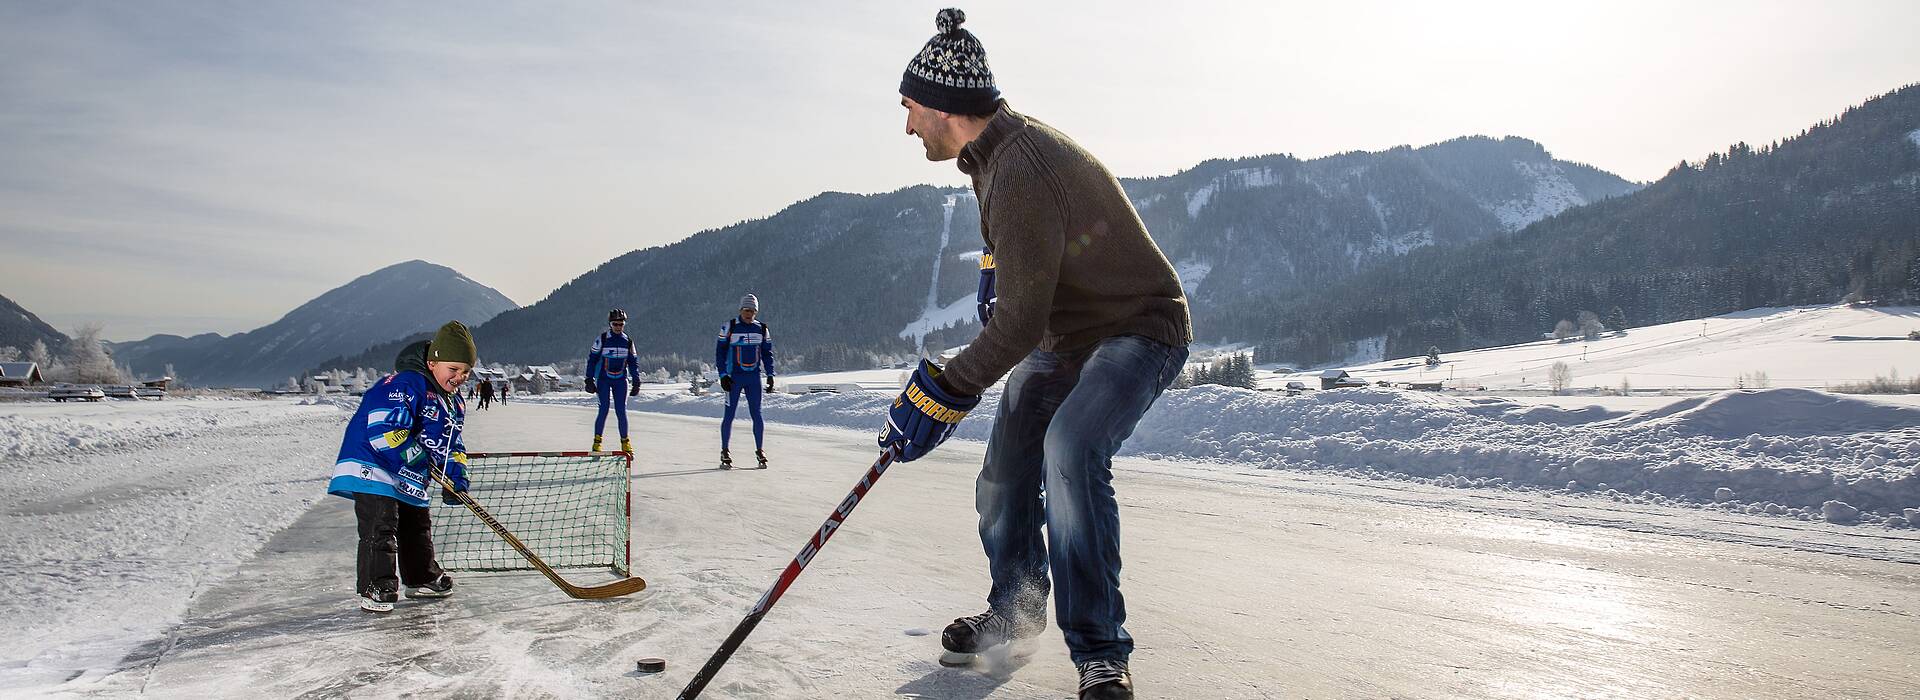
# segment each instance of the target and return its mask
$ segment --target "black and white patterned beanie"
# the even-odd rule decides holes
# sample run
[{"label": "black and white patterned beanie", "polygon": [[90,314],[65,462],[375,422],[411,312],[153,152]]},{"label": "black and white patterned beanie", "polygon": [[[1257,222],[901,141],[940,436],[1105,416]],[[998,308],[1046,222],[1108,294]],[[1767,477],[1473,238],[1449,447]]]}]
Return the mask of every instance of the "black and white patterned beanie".
[{"label": "black and white patterned beanie", "polygon": [[951,114],[984,115],[995,113],[1000,95],[989,67],[984,48],[973,34],[961,27],[967,17],[961,9],[949,8],[937,12],[936,23],[939,33],[927,42],[918,55],[911,60],[904,73],[900,88],[902,95],[930,108]]}]

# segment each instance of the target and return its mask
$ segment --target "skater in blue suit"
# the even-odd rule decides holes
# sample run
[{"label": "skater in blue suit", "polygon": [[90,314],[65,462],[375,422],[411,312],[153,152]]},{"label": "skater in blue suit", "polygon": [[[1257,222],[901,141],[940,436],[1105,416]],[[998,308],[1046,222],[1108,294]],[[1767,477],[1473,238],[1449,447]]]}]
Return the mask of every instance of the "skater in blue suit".
[{"label": "skater in blue suit", "polygon": [[622,309],[611,309],[608,316],[608,329],[596,338],[586,362],[585,383],[587,390],[598,395],[598,411],[594,425],[592,451],[601,451],[604,429],[610,405],[616,414],[622,452],[632,453],[625,403],[626,398],[638,392],[637,364],[631,339],[624,331],[627,315]]},{"label": "skater in blue suit", "polygon": [[775,372],[773,346],[767,325],[755,319],[760,306],[756,296],[750,293],[741,298],[739,316],[724,325],[716,341],[716,363],[722,388],[728,394],[721,430],[721,469],[732,469],[729,449],[731,427],[741,396],[745,393],[752,422],[758,467],[764,469],[768,464],[763,448],[764,426],[761,409],[763,380],[767,392],[773,391]]}]

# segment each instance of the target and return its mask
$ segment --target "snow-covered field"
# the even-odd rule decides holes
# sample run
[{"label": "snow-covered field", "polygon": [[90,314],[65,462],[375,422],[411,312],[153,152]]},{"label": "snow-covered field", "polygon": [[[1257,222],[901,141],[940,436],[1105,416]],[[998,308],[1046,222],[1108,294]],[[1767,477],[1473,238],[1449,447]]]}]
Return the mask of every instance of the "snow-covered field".
[{"label": "snow-covered field", "polygon": [[[1920,689],[1909,644],[1920,601],[1920,533],[1488,489],[1464,490],[1209,462],[1124,458],[1115,465],[1127,534],[1124,579],[1142,698],[1367,697],[1913,697]],[[188,697],[670,697],[689,678],[874,456],[870,431],[771,426],[771,471],[713,471],[714,419],[636,414],[635,569],[652,583],[646,592],[613,601],[568,601],[535,573],[459,574],[459,594],[445,601],[404,601],[390,617],[365,615],[351,605],[353,518],[348,504],[319,494],[340,418],[338,409],[261,402],[258,422],[223,424],[246,439],[219,443],[218,430],[165,446],[80,450],[7,460],[6,486],[28,488],[17,465],[117,475],[115,493],[172,492],[137,524],[112,514],[121,504],[80,494],[18,499],[6,531],[57,524],[38,544],[57,581],[5,569],[11,618],[54,622],[4,648],[4,694]],[[1042,635],[1029,658],[971,670],[937,666],[938,627],[981,606],[986,569],[973,532],[972,479],[983,445],[959,439],[919,462],[894,467],[706,692],[712,698],[1069,698],[1075,681],[1057,630]],[[562,449],[588,437],[589,409],[515,402],[472,417],[469,443],[477,450]],[[222,479],[183,478],[180,464],[208,459],[201,450],[233,460]],[[666,674],[638,675],[631,663],[643,655],[668,658]],[[1181,392],[1204,402],[1271,398],[1247,392]],[[127,404],[126,412],[194,413],[156,404]],[[606,573],[570,572],[578,580],[597,583]]]},{"label": "snow-covered field", "polygon": [[[1753,375],[1764,374],[1766,387],[1826,388],[1894,373],[1902,377],[1920,376],[1920,343],[1906,339],[1909,332],[1920,329],[1920,307],[1855,308],[1846,306],[1753,309],[1710,318],[1631,329],[1623,334],[1608,333],[1592,342],[1547,340],[1513,346],[1442,354],[1443,364],[1429,368],[1421,357],[1379,361],[1378,356],[1342,368],[1367,381],[1442,382],[1449,388],[1485,387],[1490,390],[1547,390],[1552,364],[1563,361],[1572,369],[1574,389],[1616,390],[1624,383],[1636,390],[1757,388]],[[1262,387],[1279,389],[1288,381],[1303,381],[1308,387],[1318,387],[1318,371],[1262,375]]]},{"label": "snow-covered field", "polygon": [[[1545,396],[1525,390],[1433,393],[1372,388],[1299,393],[1206,387],[1168,392],[1142,422],[1115,469],[1128,529],[1126,583],[1143,697],[1920,697],[1920,669],[1909,650],[1920,589],[1920,405],[1913,397],[1858,397],[1784,386],[1836,347],[1849,371],[1880,363],[1910,377],[1909,341],[1831,339],[1903,335],[1910,312],[1832,307],[1709,319],[1705,340],[1638,328],[1608,353],[1615,372],[1699,362],[1766,372],[1777,387],[1668,396]],[[313,696],[672,696],[874,456],[873,434],[902,369],[782,377],[783,387],[839,386],[840,393],[769,394],[771,472],[715,472],[720,396],[653,384],[628,403],[636,412],[635,567],[653,586],[631,599],[569,602],[534,574],[461,574],[461,595],[375,619],[351,606],[352,508],[321,493],[350,401],[214,400],[80,404],[0,403],[0,485],[10,497],[0,521],[0,613],[12,623],[0,646],[0,695]],[[979,607],[985,566],[972,532],[971,485],[1000,395],[992,390],[950,443],[924,461],[896,467],[721,676],[708,697],[1052,698],[1070,696],[1074,677],[1054,631],[1028,660],[979,672],[935,666],[938,627]],[[476,451],[584,449],[594,399],[578,392],[523,397],[472,416],[467,444]],[[1448,356],[1453,370],[1490,378],[1569,346],[1543,343]],[[667,656],[670,671],[653,677],[631,671],[636,656]]]},{"label": "snow-covered field", "polygon": [[114,670],[136,646],[162,638],[196,595],[229,575],[271,537],[307,510],[319,497],[346,415],[332,405],[303,405],[296,400],[110,402],[76,404],[0,403],[0,489],[7,497],[0,530],[0,617],[9,621],[0,640],[0,695],[54,688],[64,683],[86,684]]},{"label": "snow-covered field", "polygon": [[[1145,417],[1122,454],[1217,462],[1268,469],[1323,470],[1361,478],[1410,477],[1445,486],[1501,488],[1522,487],[1595,493],[1605,498],[1774,514],[1787,517],[1920,524],[1920,406],[1800,389],[1747,390],[1686,398],[1637,397],[1646,407],[1632,412],[1593,405],[1570,408],[1538,403],[1370,388],[1287,394],[1205,386],[1168,392]],[[766,396],[763,411],[774,422],[873,430],[891,394],[877,390],[839,393]],[[700,416],[719,415],[723,397],[660,393],[637,396],[628,406],[637,410]],[[958,437],[985,440],[1000,394],[992,390],[957,432]],[[559,394],[529,399],[590,406],[589,396]]]}]

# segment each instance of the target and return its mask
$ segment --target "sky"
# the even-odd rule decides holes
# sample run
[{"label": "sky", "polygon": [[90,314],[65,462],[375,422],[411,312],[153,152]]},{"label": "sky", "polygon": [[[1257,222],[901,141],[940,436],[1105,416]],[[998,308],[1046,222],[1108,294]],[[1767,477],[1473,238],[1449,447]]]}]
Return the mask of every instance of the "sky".
[{"label": "sky", "polygon": [[[901,70],[934,31],[933,14],[948,2],[541,2],[0,2],[0,292],[63,330],[98,322],[108,339],[250,330],[363,273],[413,258],[450,266],[526,305],[617,255],[774,212],[823,191],[885,192],[920,183],[965,185],[950,163],[929,163],[905,128],[897,91]],[[1288,153],[1304,158],[1475,135],[1530,137],[1556,155],[1643,182],[1737,141],[1768,143],[1920,78],[1920,2],[1886,2],[1155,2],[961,3],[1010,104],[1067,132],[1122,177],[1172,175],[1209,158]]]}]

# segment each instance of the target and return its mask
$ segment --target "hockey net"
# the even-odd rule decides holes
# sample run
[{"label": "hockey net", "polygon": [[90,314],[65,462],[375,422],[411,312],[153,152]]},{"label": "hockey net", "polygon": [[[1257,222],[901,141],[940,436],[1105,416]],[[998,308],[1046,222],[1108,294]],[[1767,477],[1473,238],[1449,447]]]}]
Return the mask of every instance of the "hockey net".
[{"label": "hockey net", "polygon": [[[630,455],[619,452],[497,452],[468,454],[469,493],[510,532],[553,568],[609,568],[622,575],[631,575]],[[432,534],[438,562],[449,571],[485,571],[533,570],[529,562],[462,506],[443,504],[437,490],[433,491]]]}]

